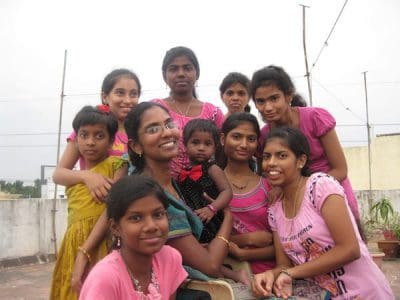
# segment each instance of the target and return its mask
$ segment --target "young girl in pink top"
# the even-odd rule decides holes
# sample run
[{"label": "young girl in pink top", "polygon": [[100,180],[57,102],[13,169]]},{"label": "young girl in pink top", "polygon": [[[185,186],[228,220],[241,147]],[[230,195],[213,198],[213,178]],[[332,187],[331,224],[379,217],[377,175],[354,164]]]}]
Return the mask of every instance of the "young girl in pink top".
[{"label": "young girl in pink top", "polygon": [[[195,54],[191,49],[184,47],[174,47],[166,52],[162,65],[162,72],[164,80],[170,88],[170,96],[164,99],[155,99],[153,100],[168,109],[169,113],[178,126],[182,137],[182,130],[189,121],[196,118],[207,119],[213,121],[220,129],[225,118],[222,112],[219,108],[208,102],[204,102],[197,99],[195,88],[196,83],[200,75],[200,70],[199,63]],[[183,139],[180,137],[179,146],[179,155],[171,161],[171,168],[174,178],[177,178],[181,169],[189,165],[189,160],[183,143]]]},{"label": "young girl in pink top", "polygon": [[231,185],[233,192],[233,197],[229,205],[234,217],[233,229],[231,237],[230,248],[230,254],[242,261],[246,261],[250,262],[253,273],[259,273],[274,267],[274,248],[272,244],[272,234],[268,222],[267,213],[269,204],[266,180],[255,173],[251,169],[249,163],[256,151],[259,137],[260,131],[257,119],[249,113],[241,112],[230,115],[225,121],[222,128],[221,142],[223,146],[227,162],[224,171]]},{"label": "young girl in pink top", "polygon": [[[315,173],[308,177],[308,160],[310,152],[306,137],[299,130],[287,127],[274,128],[266,137],[265,146],[263,152],[262,168],[270,184],[281,188],[283,192],[281,196],[271,207],[269,211],[269,221],[272,229],[277,265],[275,269],[256,275],[253,284],[253,290],[257,296],[269,296],[272,292],[285,299],[292,295],[292,284],[295,279],[303,278],[311,281],[321,288],[329,292],[332,299],[395,299],[384,275],[373,261],[368,252],[366,245],[362,240],[357,229],[354,217],[350,209],[343,189],[336,179],[326,173]],[[300,296],[310,296],[304,293]]]},{"label": "young girl in pink top", "polygon": [[116,241],[116,249],[97,264],[89,274],[83,286],[79,299],[117,300],[122,299],[152,300],[175,299],[176,290],[188,275],[182,266],[182,258],[178,251],[171,247],[165,245],[168,234],[168,221],[166,209],[168,205],[168,199],[161,187],[154,181],[148,177],[137,175],[133,175],[123,178],[113,185],[110,191],[107,202],[107,211],[111,224],[111,229]]},{"label": "young girl in pink top", "polygon": [[[141,90],[141,85],[139,79],[136,74],[129,70],[125,69],[116,69],[109,73],[103,80],[101,91],[101,96],[103,104],[108,106],[109,109],[118,120],[118,130],[115,136],[114,142],[109,152],[109,156],[115,156],[120,157],[127,152],[127,147],[128,139],[125,130],[124,121],[128,113],[138,102]],[[89,170],[85,170],[84,162],[81,157],[75,143],[76,135],[74,131],[67,139],[68,143],[53,175],[54,182],[61,185],[68,186],[80,183],[84,183],[90,191],[94,200],[101,202],[107,194],[113,182],[113,179],[94,173]],[[80,171],[72,170],[78,161],[80,162]]]},{"label": "young girl in pink top", "polygon": [[309,166],[311,171],[316,172],[324,172],[332,176],[340,182],[344,189],[349,205],[356,220],[359,224],[360,217],[357,200],[354,194],[349,180],[347,176],[347,166],[345,157],[335,130],[336,121],[330,113],[324,109],[316,107],[300,107],[295,92],[295,87],[291,79],[284,69],[276,66],[271,65],[258,70],[253,75],[250,90],[251,95],[257,108],[266,124],[261,131],[260,147],[264,144],[264,140],[265,136],[271,129],[282,126],[287,126],[299,129],[306,137],[310,146]]}]

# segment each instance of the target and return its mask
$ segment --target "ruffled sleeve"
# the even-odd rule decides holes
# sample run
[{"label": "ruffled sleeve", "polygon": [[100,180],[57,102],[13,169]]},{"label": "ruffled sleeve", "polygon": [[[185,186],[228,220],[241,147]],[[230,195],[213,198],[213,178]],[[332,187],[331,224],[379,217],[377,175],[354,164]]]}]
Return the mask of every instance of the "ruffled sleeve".
[{"label": "ruffled sleeve", "polygon": [[274,211],[275,206],[279,203],[277,202],[276,201],[274,205],[269,207],[268,210],[268,223],[271,230],[272,231],[277,231],[277,227],[276,222]]},{"label": "ruffled sleeve", "polygon": [[75,141],[76,137],[76,134],[74,130],[67,138],[67,142],[74,141]]},{"label": "ruffled sleeve", "polygon": [[325,135],[326,133],[335,128],[336,125],[336,121],[332,115],[326,110],[322,108],[319,108],[316,107],[312,108],[312,117],[311,117],[314,130],[316,137],[320,137]]},{"label": "ruffled sleeve", "polygon": [[311,194],[312,199],[317,210],[320,211],[326,199],[331,195],[339,195],[345,199],[345,196],[343,188],[338,181],[331,176],[327,174],[323,173],[315,173],[310,177],[310,181],[313,190]]}]

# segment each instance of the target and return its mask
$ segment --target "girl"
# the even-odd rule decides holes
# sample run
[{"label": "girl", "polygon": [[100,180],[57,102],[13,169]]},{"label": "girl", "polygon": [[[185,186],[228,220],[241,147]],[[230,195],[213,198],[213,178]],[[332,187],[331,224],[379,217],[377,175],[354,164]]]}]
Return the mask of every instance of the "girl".
[{"label": "girl", "polygon": [[221,98],[228,110],[228,111],[225,115],[225,119],[235,112],[250,112],[250,107],[248,104],[250,99],[249,92],[250,80],[244,74],[236,72],[231,72],[225,76],[219,88],[220,92]]},{"label": "girl", "polygon": [[[110,110],[118,120],[118,130],[115,136],[114,142],[108,153],[113,156],[121,156],[127,152],[127,138],[124,126],[124,121],[128,113],[133,107],[137,105],[141,90],[141,84],[136,74],[126,69],[116,69],[107,75],[104,79],[102,84],[101,95],[102,101],[104,105],[108,106]],[[69,186],[81,183],[85,184],[91,192],[93,198],[97,201],[102,201],[107,194],[110,187],[113,182],[111,178],[86,170],[83,159],[76,146],[75,141],[77,132],[73,132],[67,140],[67,146],[54,172],[53,177],[54,182],[61,185]],[[80,171],[73,171],[73,169],[79,158],[80,164]]]},{"label": "girl", "polygon": [[252,171],[248,163],[256,151],[260,131],[257,119],[249,113],[242,112],[230,115],[223,124],[221,140],[227,161],[224,171],[231,185],[233,192],[233,197],[229,205],[234,217],[233,229],[233,233],[230,244],[230,254],[242,261],[249,261],[254,274],[270,269],[274,266],[274,249],[272,243],[272,234],[267,220],[268,198],[267,185],[266,180]]},{"label": "girl", "polygon": [[[250,93],[254,101],[256,107],[262,116],[264,121],[267,123],[261,131],[260,145],[263,145],[265,136],[271,129],[282,126],[287,126],[299,129],[306,137],[311,148],[309,163],[311,171],[316,172],[324,172],[332,176],[340,182],[345,190],[346,196],[353,214],[359,224],[360,217],[357,200],[354,194],[349,180],[347,177],[347,167],[346,160],[335,130],[336,121],[330,113],[322,108],[312,107],[293,107],[293,97],[295,94],[295,88],[293,83],[288,74],[280,67],[271,65],[255,72],[252,79]],[[297,102],[296,105],[302,105]]]},{"label": "girl", "polygon": [[[202,243],[207,243],[214,239],[221,225],[223,219],[223,215],[217,212],[228,206],[232,196],[232,191],[224,173],[215,163],[210,161],[219,147],[219,134],[218,129],[212,121],[201,119],[193,119],[186,124],[183,133],[183,139],[190,162],[190,167],[181,171],[178,180],[180,189],[187,205],[205,222],[201,236],[199,240]],[[215,200],[212,204],[203,197],[204,192]]]},{"label": "girl", "polygon": [[[224,208],[224,218],[216,235],[205,248],[199,241],[203,227],[201,220],[186,204],[182,195],[171,174],[170,161],[178,155],[179,129],[166,108],[154,102],[142,102],[127,117],[125,125],[129,140],[129,154],[138,172],[151,177],[160,184],[166,193],[170,204],[168,208],[169,222],[169,231],[167,244],[178,250],[182,256],[184,265],[188,267],[189,277],[209,280],[211,276],[215,278],[223,277],[223,271],[222,263],[228,253],[230,233],[232,226],[232,215],[228,208]],[[244,270],[238,276],[237,280],[248,283]],[[215,200],[208,196],[204,195],[210,202]]]},{"label": "girl", "polygon": [[182,266],[182,258],[178,251],[169,246],[164,245],[167,239],[168,231],[168,220],[167,215],[168,199],[161,187],[151,179],[143,176],[133,175],[121,179],[112,186],[107,201],[107,215],[111,222],[111,229],[116,241],[117,249],[113,251],[103,259],[93,268],[83,286],[79,299],[102,299],[106,300],[133,299],[175,299],[175,294],[177,289],[188,275]]},{"label": "girl", "polygon": [[[84,258],[85,262],[77,280],[80,281],[86,261],[92,265],[107,254],[107,246],[104,237],[107,226],[104,203],[96,203],[93,199],[89,190],[85,184],[79,183],[67,187],[66,192],[68,200],[68,226],[61,245],[54,270],[50,299],[77,299],[77,293],[71,289],[72,273],[75,259],[80,256]],[[107,106],[94,107],[86,106],[76,115],[73,121],[73,127],[76,134],[75,144],[84,161],[85,170],[89,170],[93,173],[116,180],[125,175],[127,170],[126,166],[120,158],[113,156],[109,156],[109,150],[113,143],[115,135],[118,129],[118,122],[108,110]],[[92,251],[88,251],[84,243],[93,229],[97,246]]]},{"label": "girl", "polygon": [[[162,99],[154,99],[153,101],[160,104],[166,108],[173,119],[177,124],[181,131],[189,121],[196,118],[207,119],[213,121],[219,129],[222,125],[224,118],[222,111],[217,107],[210,103],[198,100],[195,90],[195,86],[200,74],[199,64],[196,56],[191,49],[184,47],[174,47],[166,52],[162,65],[162,72],[164,80],[170,89],[169,97]],[[189,161],[182,139],[179,139],[179,155],[172,160],[171,166],[174,178],[177,178],[182,168],[189,165]]]},{"label": "girl", "polygon": [[346,195],[338,182],[330,175],[323,173],[315,173],[308,178],[308,160],[310,152],[306,137],[297,129],[283,127],[274,129],[267,135],[263,155],[262,167],[271,185],[280,187],[283,192],[281,197],[271,207],[269,213],[269,219],[273,232],[273,237],[277,261],[277,267],[272,270],[256,275],[253,284],[254,292],[260,296],[269,296],[273,290],[276,295],[287,299],[292,293],[290,287],[294,279],[305,278],[313,281],[320,287],[330,292],[332,299],[395,299],[383,274],[372,260],[357,230],[354,218],[346,201]]}]

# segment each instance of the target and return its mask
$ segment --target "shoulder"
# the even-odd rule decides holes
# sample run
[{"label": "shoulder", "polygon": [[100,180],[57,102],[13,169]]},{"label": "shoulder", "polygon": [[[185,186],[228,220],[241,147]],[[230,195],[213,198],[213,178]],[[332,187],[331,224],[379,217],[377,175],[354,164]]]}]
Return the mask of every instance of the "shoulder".
[{"label": "shoulder", "polygon": [[321,208],[324,201],[331,195],[338,195],[345,198],[345,194],[343,188],[337,180],[333,177],[325,173],[319,172],[312,174],[309,178],[307,182],[307,194],[313,205],[315,207],[319,209]]}]

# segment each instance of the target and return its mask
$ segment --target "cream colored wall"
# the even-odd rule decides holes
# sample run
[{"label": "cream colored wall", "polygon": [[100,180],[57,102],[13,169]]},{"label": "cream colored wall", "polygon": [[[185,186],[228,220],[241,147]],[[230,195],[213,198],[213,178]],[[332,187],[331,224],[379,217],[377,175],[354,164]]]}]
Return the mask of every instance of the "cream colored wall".
[{"label": "cream colored wall", "polygon": [[[400,135],[393,135],[391,136],[383,136],[373,138],[371,144],[371,169],[372,171],[371,182],[373,190],[379,190],[400,189]],[[354,190],[369,190],[368,169],[368,146],[363,146],[361,147],[354,147],[344,148],[344,152],[346,157],[348,168],[348,173]]]}]

